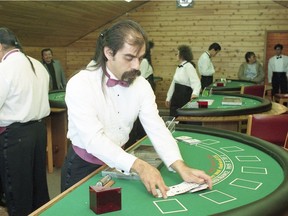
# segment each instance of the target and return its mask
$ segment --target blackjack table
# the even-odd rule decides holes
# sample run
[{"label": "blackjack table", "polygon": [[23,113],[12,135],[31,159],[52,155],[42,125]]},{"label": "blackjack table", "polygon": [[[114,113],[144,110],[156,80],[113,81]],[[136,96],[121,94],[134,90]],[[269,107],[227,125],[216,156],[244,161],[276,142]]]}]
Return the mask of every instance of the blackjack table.
[{"label": "blackjack table", "polygon": [[[244,115],[260,113],[270,111],[272,107],[272,104],[270,100],[250,95],[243,94],[213,93],[212,95],[206,96],[201,96],[189,102],[181,108],[176,111],[179,116],[222,116],[241,115],[246,114]],[[226,105],[228,104],[223,105],[222,102],[226,98],[230,98],[234,99],[235,98],[241,100],[241,104],[237,104],[233,105],[234,104]],[[203,107],[199,106],[197,107],[193,107],[193,104],[197,103],[196,105],[204,101],[208,102],[207,107]]]},{"label": "blackjack table", "polygon": [[57,108],[66,108],[65,97],[65,90],[56,90],[54,91],[50,91],[49,94],[49,99],[50,107]]},{"label": "blackjack table", "polygon": [[250,86],[258,84],[252,81],[243,80],[235,79],[225,79],[225,81],[221,81],[221,79],[216,79],[212,84],[207,87],[208,90],[212,89],[213,92],[231,93],[240,93],[242,86]]},{"label": "blackjack table", "polygon": [[[284,106],[278,103],[272,102],[270,100],[250,95],[231,93],[214,92],[213,94],[206,96],[200,95],[198,99],[194,99],[186,104],[182,107],[177,110],[177,116],[176,120],[182,122],[194,124],[200,124],[204,126],[209,127],[234,131],[241,131],[241,124],[247,122],[249,114],[261,114],[278,115],[287,112],[287,107]],[[222,105],[222,102],[225,97],[240,98],[243,103],[240,105]],[[194,106],[194,105],[204,101],[205,101],[209,104],[204,107]]]},{"label": "blackjack table", "polygon": [[[197,144],[192,144],[185,141],[178,141],[178,145],[186,164],[192,167],[203,170],[213,178],[213,188],[191,193],[186,193],[166,198],[168,199],[157,198],[148,193],[140,180],[131,179],[112,178],[116,182],[111,188],[121,188],[121,210],[106,213],[102,215],[142,216],[183,215],[195,215],[199,216],[216,215],[228,216],[269,215],[282,215],[287,211],[288,203],[288,152],[282,148],[265,141],[240,133],[196,126],[178,124],[173,134],[174,138],[186,137],[198,140]],[[102,178],[102,173],[107,167],[103,166],[31,214],[47,216],[62,215],[96,215],[90,208],[89,186],[93,185]],[[167,186],[177,185],[182,182],[178,174],[170,170],[164,165],[159,169]],[[133,151],[140,146],[151,145],[150,140],[146,137],[130,147],[127,151]]]}]

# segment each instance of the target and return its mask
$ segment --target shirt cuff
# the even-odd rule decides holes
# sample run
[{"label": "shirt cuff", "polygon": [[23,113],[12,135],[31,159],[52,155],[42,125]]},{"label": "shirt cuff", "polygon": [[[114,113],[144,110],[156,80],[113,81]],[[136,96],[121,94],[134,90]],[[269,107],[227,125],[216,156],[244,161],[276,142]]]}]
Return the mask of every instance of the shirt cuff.
[{"label": "shirt cuff", "polygon": [[131,167],[132,167],[134,163],[137,158],[137,157],[128,153],[126,155],[119,158],[118,157],[118,161],[120,161],[119,165],[116,167],[115,168],[124,174],[129,175],[130,173]]}]

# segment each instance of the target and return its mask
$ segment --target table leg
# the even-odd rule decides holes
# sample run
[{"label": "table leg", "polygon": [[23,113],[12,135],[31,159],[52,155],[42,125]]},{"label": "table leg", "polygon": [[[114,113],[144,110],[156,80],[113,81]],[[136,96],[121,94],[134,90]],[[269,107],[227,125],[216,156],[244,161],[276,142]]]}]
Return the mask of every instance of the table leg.
[{"label": "table leg", "polygon": [[66,110],[62,112],[51,112],[51,117],[52,133],[53,153],[53,160],[55,167],[60,168],[61,168],[65,158],[67,151],[67,114]]},{"label": "table leg", "polygon": [[48,173],[52,173],[53,171],[53,155],[52,144],[52,140],[51,123],[51,118],[49,115],[46,119],[46,123],[47,137],[47,149],[46,147],[47,155],[47,159]]}]

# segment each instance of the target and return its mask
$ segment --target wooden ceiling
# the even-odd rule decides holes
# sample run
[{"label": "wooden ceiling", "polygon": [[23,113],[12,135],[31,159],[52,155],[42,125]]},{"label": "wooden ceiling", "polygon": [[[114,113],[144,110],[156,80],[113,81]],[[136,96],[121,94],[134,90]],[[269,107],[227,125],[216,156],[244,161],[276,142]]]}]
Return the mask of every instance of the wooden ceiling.
[{"label": "wooden ceiling", "polygon": [[281,0],[279,1],[275,0],[273,1],[283,6],[288,8],[288,1],[286,0]]},{"label": "wooden ceiling", "polygon": [[[134,0],[131,2],[127,2],[123,0],[91,0],[77,1],[73,0],[67,1],[57,1],[53,0],[49,1],[38,0],[34,1],[24,1],[26,0],[16,1],[12,0],[8,1],[4,1],[0,0],[0,27],[7,27],[14,31],[23,46],[42,47],[65,47],[76,41],[84,36],[124,14],[149,1],[150,0]],[[288,0],[273,1],[274,2],[278,3],[285,7],[288,7]]]},{"label": "wooden ceiling", "polygon": [[65,47],[84,36],[120,16],[147,2],[148,0],[135,1],[129,2],[122,0],[111,1],[107,0],[95,0],[93,1],[0,1],[0,27],[7,27],[15,33],[23,46],[42,47]]}]

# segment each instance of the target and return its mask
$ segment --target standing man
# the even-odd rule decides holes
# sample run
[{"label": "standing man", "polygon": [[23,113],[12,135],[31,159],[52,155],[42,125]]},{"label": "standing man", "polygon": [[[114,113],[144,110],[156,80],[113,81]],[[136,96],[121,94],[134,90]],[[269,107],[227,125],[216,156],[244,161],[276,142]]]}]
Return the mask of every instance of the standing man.
[{"label": "standing man", "polygon": [[66,80],[64,71],[60,63],[60,61],[53,59],[53,53],[51,49],[50,48],[46,48],[41,51],[42,57],[42,62],[45,67],[49,73],[50,77],[49,89],[52,90],[56,90],[65,89],[66,85]]},{"label": "standing man", "polygon": [[159,115],[155,101],[155,95],[148,81],[140,75],[140,63],[145,53],[147,42],[146,34],[139,24],[130,20],[121,20],[100,34],[96,42],[95,65],[80,71],[69,80],[66,90],[66,96],[65,100],[68,108],[68,137],[72,140],[72,145],[68,151],[62,171],[61,180],[61,191],[65,190],[104,164],[122,171],[124,173],[136,172],[148,191],[156,197],[158,187],[165,199],[168,188],[160,173],[157,169],[146,162],[124,151],[123,147],[128,140],[134,122],[138,117],[157,152],[167,167],[176,171],[185,182],[207,183],[211,189],[212,181],[210,177],[202,171],[188,167],[183,160],[175,140]]},{"label": "standing man", "polygon": [[272,83],[272,96],[273,96],[278,93],[282,93],[283,94],[287,93],[287,87],[288,67],[288,56],[282,55],[283,45],[281,44],[276,44],[274,47],[275,53],[276,55],[270,58],[268,64],[268,83]]},{"label": "standing man", "polygon": [[50,200],[49,198],[46,175],[46,128],[44,123],[40,120],[49,115],[50,111],[48,98],[49,82],[49,76],[43,65],[35,59],[27,56],[22,52],[20,44],[13,32],[6,28],[1,27],[0,30],[0,98],[0,180],[5,197],[9,215],[12,216],[18,216],[27,215]]},{"label": "standing man", "polygon": [[200,57],[198,61],[198,69],[199,73],[201,76],[201,84],[202,90],[208,86],[213,83],[213,75],[215,72],[214,66],[213,65],[212,58],[216,56],[218,52],[222,51],[221,50],[221,46],[217,43],[212,43],[209,47],[208,51],[205,51]]}]

